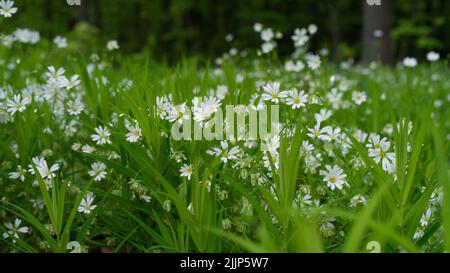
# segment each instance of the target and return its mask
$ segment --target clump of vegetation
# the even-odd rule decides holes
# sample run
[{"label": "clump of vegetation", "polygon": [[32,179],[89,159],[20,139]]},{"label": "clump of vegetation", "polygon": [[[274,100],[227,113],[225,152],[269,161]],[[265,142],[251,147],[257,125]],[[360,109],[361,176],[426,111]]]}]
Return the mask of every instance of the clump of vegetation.
[{"label": "clump of vegetation", "polygon": [[[70,47],[71,41],[59,36],[50,43],[37,32],[22,28],[4,35],[0,47],[0,185],[1,252],[88,252],[106,248],[115,252],[368,252],[379,247],[382,252],[442,252],[450,250],[450,188],[448,184],[449,92],[448,66],[438,53],[430,52],[426,62],[419,64],[415,58],[408,58],[396,68],[383,67],[374,63],[368,68],[344,62],[339,67],[326,62],[327,51],[311,52],[308,46],[318,30],[315,25],[297,29],[292,35],[294,53],[283,62],[276,56],[277,42],[283,34],[257,23],[254,27],[262,46],[256,50],[241,51],[234,47],[212,64],[200,59],[181,60],[175,67],[153,62],[144,54],[134,56],[120,54],[120,43],[114,40],[85,59]],[[230,105],[239,108],[248,121],[250,109],[260,112],[267,107],[279,107],[279,121],[269,123],[270,131],[254,139],[245,134],[226,135],[222,139],[174,140],[172,130],[187,121],[209,129],[218,113]]]}]

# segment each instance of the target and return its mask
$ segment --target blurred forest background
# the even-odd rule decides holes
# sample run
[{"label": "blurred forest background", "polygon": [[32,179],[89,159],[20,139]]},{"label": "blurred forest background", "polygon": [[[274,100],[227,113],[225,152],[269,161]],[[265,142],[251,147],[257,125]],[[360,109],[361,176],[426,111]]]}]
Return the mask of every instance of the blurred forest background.
[{"label": "blurred forest background", "polygon": [[[330,52],[330,59],[337,61],[350,58],[367,62],[379,57],[388,64],[408,55],[422,57],[428,51],[433,50],[445,53],[450,51],[450,0],[381,0],[381,6],[369,6],[365,0],[226,0],[222,1],[204,0],[81,0],[81,6],[69,6],[66,0],[16,0],[15,4],[19,9],[13,20],[2,21],[2,31],[13,31],[15,27],[30,28],[40,31],[41,35],[49,39],[57,35],[82,40],[86,46],[94,46],[111,39],[119,40],[121,50],[131,52],[143,51],[159,58],[175,59],[180,56],[199,55],[215,57],[228,50],[232,46],[239,49],[256,48],[261,44],[258,34],[253,31],[253,23],[259,22],[266,26],[282,32],[285,36],[279,43],[279,54],[290,54],[293,49],[290,37],[296,27],[305,27],[312,23],[318,25],[319,31],[313,41],[313,49],[328,48]],[[230,43],[226,42],[224,37],[231,32],[235,39]],[[373,36],[374,30],[383,30],[383,38]]]}]

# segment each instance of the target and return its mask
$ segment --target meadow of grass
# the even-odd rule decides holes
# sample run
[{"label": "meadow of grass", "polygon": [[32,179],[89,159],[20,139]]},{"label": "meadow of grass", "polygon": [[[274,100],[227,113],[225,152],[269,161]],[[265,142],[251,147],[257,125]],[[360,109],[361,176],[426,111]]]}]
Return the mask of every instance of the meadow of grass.
[{"label": "meadow of grass", "polygon": [[[448,159],[450,80],[447,60],[423,61],[416,65],[407,61],[395,67],[385,67],[374,63],[367,67],[343,63],[339,65],[327,63],[326,57],[299,51],[287,60],[280,60],[271,48],[262,48],[263,53],[233,50],[213,62],[199,58],[186,58],[174,66],[156,62],[144,54],[124,55],[113,44],[90,55],[42,39],[37,44],[21,41],[19,32],[11,43],[6,36],[0,48],[0,226],[2,252],[90,252],[94,251],[133,252],[445,252],[450,250],[450,193]],[[186,118],[179,106],[185,104],[201,115],[206,124],[218,109],[230,105],[245,105],[260,109],[264,105],[279,105],[280,124],[272,124],[272,135],[252,142],[244,139],[224,140],[173,140],[170,131],[174,123]],[[204,105],[196,105],[198,97],[204,99]],[[262,142],[270,148],[261,152]]]}]

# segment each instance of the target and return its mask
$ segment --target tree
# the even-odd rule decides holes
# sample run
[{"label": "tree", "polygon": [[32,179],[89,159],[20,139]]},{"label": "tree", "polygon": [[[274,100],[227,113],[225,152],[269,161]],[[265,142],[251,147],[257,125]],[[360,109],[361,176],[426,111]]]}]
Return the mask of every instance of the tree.
[{"label": "tree", "polygon": [[[363,30],[362,53],[362,63],[366,64],[370,62],[378,59],[385,63],[391,63],[392,59],[391,41],[390,34],[393,19],[392,14],[392,0],[382,0],[378,1],[368,0],[363,0]],[[377,5],[378,2],[381,5]]]}]

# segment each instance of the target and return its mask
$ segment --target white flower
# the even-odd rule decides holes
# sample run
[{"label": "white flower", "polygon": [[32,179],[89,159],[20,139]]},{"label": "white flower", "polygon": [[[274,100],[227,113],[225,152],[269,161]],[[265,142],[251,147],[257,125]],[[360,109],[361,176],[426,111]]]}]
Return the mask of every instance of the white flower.
[{"label": "white flower", "polygon": [[260,32],[262,30],[263,26],[261,23],[255,23],[253,26],[254,31],[256,32]]},{"label": "white flower", "polygon": [[293,40],[296,47],[301,47],[305,45],[309,40],[309,36],[307,34],[307,30],[303,28],[302,29],[296,28],[294,31],[294,35],[291,36],[292,41]]},{"label": "white flower", "polygon": [[12,6],[15,4],[14,3],[14,2],[9,0],[5,1],[6,0],[1,0],[0,3],[0,15],[6,18],[10,17],[17,12],[17,8]]},{"label": "white flower", "polygon": [[25,174],[27,173],[26,169],[22,168],[22,166],[18,164],[17,169],[15,172],[10,172],[9,174],[9,178],[17,180],[18,179],[22,181],[22,183],[25,179]]},{"label": "white flower", "polygon": [[[56,176],[55,172],[59,170],[59,164],[54,164],[49,168],[47,163],[45,159],[44,158],[34,157],[32,160],[41,177],[44,179],[50,180]],[[34,174],[34,170],[33,173],[31,174]]]},{"label": "white flower", "polygon": [[418,63],[416,59],[412,57],[407,57],[403,60],[403,64],[405,67],[409,67],[412,68],[416,66],[417,66]]},{"label": "white flower", "polygon": [[141,195],[139,196],[141,200],[146,201],[144,202],[150,203],[151,201],[151,196],[147,195],[143,194],[145,195]]},{"label": "white flower", "polygon": [[317,122],[315,126],[312,128],[307,128],[308,131],[307,136],[311,137],[313,139],[322,139],[326,138],[326,129],[327,127],[321,129],[320,126],[320,122]]},{"label": "white flower", "polygon": [[341,129],[338,127],[334,128],[330,126],[327,126],[320,130],[326,134],[319,137],[322,140],[326,141],[330,141],[338,139],[340,135]]},{"label": "white flower", "polygon": [[[236,78],[236,83],[241,83],[243,82],[245,78],[244,75],[243,75],[240,73],[237,74],[235,80]],[[217,93],[217,98],[218,96],[220,100],[220,98],[219,93]],[[228,93],[228,87],[227,89],[227,95]]]},{"label": "white flower", "polygon": [[220,100],[224,99],[225,97],[228,93],[228,87],[224,85],[219,85],[216,92],[217,96]]},{"label": "white flower", "polygon": [[324,108],[322,109],[321,109],[319,113],[315,113],[314,116],[317,123],[320,123],[326,120],[331,117],[332,113],[331,111]]},{"label": "white flower", "polygon": [[302,151],[306,154],[312,154],[310,153],[314,150],[314,146],[311,144],[306,140],[302,141]]},{"label": "white flower", "polygon": [[263,87],[264,91],[264,93],[262,95],[262,99],[267,101],[268,100],[273,101],[271,102],[278,103],[280,99],[281,98],[286,98],[288,94],[288,92],[286,91],[281,91],[280,93],[280,83],[278,82],[269,82]]},{"label": "white flower", "polygon": [[11,115],[14,115],[17,111],[22,112],[26,109],[26,106],[30,103],[30,99],[28,97],[24,97],[22,100],[20,94],[18,95],[14,95],[13,99],[11,100],[7,100],[7,112],[11,113]]},{"label": "white flower", "polygon": [[11,118],[8,112],[7,111],[6,104],[0,103],[0,123],[1,123],[5,124],[9,122]]},{"label": "white flower", "polygon": [[184,164],[180,169],[180,176],[183,177],[187,177],[188,181],[189,180],[191,179],[192,171],[193,173],[192,165],[190,165]]},{"label": "white flower", "polygon": [[443,197],[443,193],[442,188],[436,188],[432,193],[430,197],[430,203],[435,206],[439,205],[441,202]]},{"label": "white flower", "polygon": [[316,25],[314,24],[310,24],[308,27],[308,32],[312,35],[316,33],[318,29]]},{"label": "white flower", "polygon": [[96,181],[100,181],[105,178],[107,173],[105,170],[106,170],[106,166],[104,163],[98,162],[94,162],[91,166],[91,170],[88,172],[89,176],[94,177],[95,182]]},{"label": "white flower", "polygon": [[273,152],[278,152],[278,148],[280,147],[280,136],[277,134],[276,134],[272,136],[267,138],[264,143],[265,145],[264,150],[270,151]]},{"label": "white flower", "polygon": [[419,228],[417,228],[413,236],[413,239],[417,239],[421,238],[424,234],[424,233],[423,229]]},{"label": "white flower", "polygon": [[98,145],[111,144],[111,140],[109,139],[110,133],[106,127],[98,126],[100,127],[95,128],[96,134],[91,135],[91,139],[97,143]]},{"label": "white flower", "polygon": [[323,177],[324,175],[323,181],[326,182],[328,187],[332,190],[336,188],[340,190],[341,190],[346,183],[345,178],[347,175],[343,173],[343,170],[336,165],[335,164],[332,168],[330,165],[326,165],[326,170],[321,170],[320,173]]},{"label": "white flower", "polygon": [[288,60],[285,64],[285,70],[288,71],[298,72],[304,69],[305,66],[303,62],[299,60],[294,63],[294,61],[290,60]]},{"label": "white flower", "polygon": [[350,202],[349,206],[351,207],[355,207],[359,204],[365,205],[366,203],[366,198],[363,196],[359,194],[355,195],[350,201]]},{"label": "white flower", "polygon": [[[336,221],[334,219],[330,219],[330,220],[323,222],[320,226],[319,230],[324,237],[327,238],[328,238],[334,235],[335,233],[335,229],[336,229],[332,221]],[[314,200],[315,202],[316,204],[316,200]],[[319,203],[318,201],[317,203]]]},{"label": "white flower", "polygon": [[337,88],[333,88],[331,91],[326,94],[326,98],[327,98],[332,108],[337,110],[338,109],[341,107],[342,103],[342,99],[343,93],[338,91],[338,89]]},{"label": "white flower", "polygon": [[293,109],[303,107],[306,105],[308,98],[308,97],[303,90],[299,93],[296,89],[292,89],[294,90],[289,91],[288,98],[287,96],[286,103],[287,105],[291,105]]},{"label": "white flower", "polygon": [[13,34],[14,39],[22,43],[26,43],[35,44],[40,40],[40,36],[39,32],[26,29],[22,29],[18,28]]},{"label": "white flower", "polygon": [[194,116],[194,120],[201,123],[202,126],[203,122],[209,120],[212,116],[218,109],[220,105],[219,101],[214,98],[210,98],[203,102],[199,105],[199,101],[198,98],[194,98],[193,102],[194,106],[193,111]]},{"label": "white flower", "polygon": [[422,216],[420,220],[420,223],[422,227],[426,227],[429,223],[431,216],[432,212],[430,208],[428,208],[424,214]]},{"label": "white flower", "polygon": [[319,54],[322,56],[328,56],[329,54],[329,49],[327,48],[322,48],[319,50]]},{"label": "white flower", "polygon": [[111,40],[107,42],[107,49],[111,51],[116,50],[120,49],[119,48],[119,45],[117,41],[115,40]]},{"label": "white flower", "polygon": [[13,239],[13,243],[15,243],[15,239],[18,239],[19,237],[19,233],[21,233],[25,234],[29,232],[29,228],[24,226],[25,227],[20,227],[22,221],[23,220],[16,218],[13,225],[13,223],[6,223],[4,224],[5,226],[8,230],[4,232],[2,236],[6,239],[7,238],[12,237]]},{"label": "white flower", "polygon": [[140,128],[138,123],[136,121],[134,126],[131,125],[129,121],[126,121],[125,126],[129,132],[126,134],[127,140],[128,141],[132,143],[137,142],[140,138],[142,135],[142,133],[141,128]]},{"label": "white flower", "polygon": [[268,28],[261,31],[261,39],[266,42],[267,42],[271,41],[274,37],[274,33],[272,29],[270,28]]},{"label": "white flower", "polygon": [[234,35],[232,33],[228,33],[225,37],[225,41],[230,42],[234,39]]},{"label": "white flower", "polygon": [[166,118],[168,120],[171,122],[176,122],[180,124],[184,123],[183,122],[183,120],[189,120],[190,116],[189,110],[185,103],[183,103],[183,104],[175,106],[172,105]]},{"label": "white flower", "polygon": [[67,110],[70,115],[75,116],[79,115],[84,109],[84,104],[79,100],[72,100],[74,101],[69,101],[67,104]]},{"label": "white flower", "polygon": [[244,142],[244,146],[250,149],[252,149],[258,146],[258,142],[255,140],[248,139]]},{"label": "white flower", "polygon": [[82,199],[78,208],[78,211],[86,214],[90,214],[92,210],[93,210],[98,206],[92,204],[94,200],[94,196],[92,193],[88,193],[86,197]]},{"label": "white flower", "polygon": [[0,36],[0,40],[3,45],[8,48],[11,48],[12,44],[13,44],[15,39],[14,35],[8,35],[4,34],[1,38]]},{"label": "white flower", "polygon": [[67,89],[68,90],[69,90],[79,85],[80,83],[79,76],[75,74],[69,79],[65,78],[65,77],[61,79],[60,85],[59,86]]},{"label": "white flower", "polygon": [[440,58],[440,54],[436,52],[432,51],[430,52],[428,52],[427,55],[427,60],[431,62],[434,62],[439,60]]},{"label": "white flower", "polygon": [[365,93],[364,92],[360,92],[356,91],[352,93],[352,100],[356,103],[354,104],[360,105],[364,102],[365,102],[367,97]]},{"label": "white flower", "polygon": [[211,155],[214,155],[218,157],[220,156],[222,162],[227,163],[229,159],[230,160],[234,160],[237,159],[238,153],[239,155],[240,150],[238,146],[233,147],[230,149],[227,141],[221,141],[221,145],[220,147],[216,147],[211,150],[208,150],[207,153]]},{"label": "white flower", "polygon": [[171,108],[170,98],[166,97],[167,96],[161,97],[156,96],[156,112],[159,116],[162,119],[166,118],[167,115]]},{"label": "white flower", "polygon": [[66,48],[67,46],[67,38],[59,36],[56,36],[53,40],[54,44],[59,48]]},{"label": "white flower", "polygon": [[394,172],[396,167],[395,164],[396,164],[395,153],[391,152],[388,152],[390,148],[390,143],[384,138],[380,140],[380,135],[372,135],[370,138],[371,144],[366,145],[369,147],[368,154],[377,164],[381,162],[383,170],[384,170],[390,173]]},{"label": "white flower", "polygon": [[321,64],[320,56],[312,54],[310,54],[306,56],[308,67],[312,69],[312,70],[316,70]]},{"label": "white flower", "polygon": [[81,148],[81,144],[79,143],[73,143],[71,147],[71,148],[73,151],[77,151]]},{"label": "white flower", "polygon": [[264,166],[269,170],[273,169],[271,168],[272,164],[276,170],[279,169],[279,155],[277,151],[269,151],[269,155],[268,157],[267,153],[268,152],[264,153],[263,160]]},{"label": "white flower", "polygon": [[368,135],[368,134],[363,131],[359,129],[357,129],[354,133],[353,135],[355,139],[359,141],[361,143],[365,143],[366,139]]},{"label": "white flower", "polygon": [[265,54],[266,54],[272,51],[277,45],[275,42],[271,41],[267,42],[264,42],[261,47],[262,52]]},{"label": "white flower", "polygon": [[[302,185],[299,191],[298,192],[296,197],[294,201],[299,203],[301,208],[312,205],[312,201],[311,199],[312,197],[310,193],[310,189],[309,188]],[[294,202],[293,206],[296,207],[298,206]]]},{"label": "white flower", "polygon": [[93,147],[87,144],[86,144],[82,146],[82,152],[89,154],[93,153],[96,150],[95,147]]},{"label": "white flower", "polygon": [[48,70],[45,75],[47,76],[49,83],[55,83],[59,86],[65,78],[64,76],[65,70],[64,68],[59,68],[57,71],[56,68],[54,66],[50,66],[49,65]]}]

